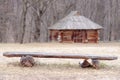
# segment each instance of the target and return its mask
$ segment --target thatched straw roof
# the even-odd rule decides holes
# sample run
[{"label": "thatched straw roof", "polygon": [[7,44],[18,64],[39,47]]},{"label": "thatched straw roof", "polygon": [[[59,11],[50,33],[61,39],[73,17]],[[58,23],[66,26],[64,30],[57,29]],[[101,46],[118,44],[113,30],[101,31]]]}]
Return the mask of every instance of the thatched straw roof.
[{"label": "thatched straw roof", "polygon": [[50,29],[63,30],[70,29],[99,29],[103,28],[99,25],[95,23],[89,19],[85,17],[80,15],[78,11],[72,11],[69,15],[59,21],[55,24],[52,26],[48,28]]}]

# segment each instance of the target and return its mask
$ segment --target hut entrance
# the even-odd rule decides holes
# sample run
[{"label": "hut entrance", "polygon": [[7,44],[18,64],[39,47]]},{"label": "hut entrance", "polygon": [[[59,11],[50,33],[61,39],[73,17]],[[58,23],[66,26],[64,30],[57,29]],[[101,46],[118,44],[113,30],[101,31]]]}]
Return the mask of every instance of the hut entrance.
[{"label": "hut entrance", "polygon": [[74,31],[73,34],[73,41],[76,42],[82,42],[83,38],[83,32],[78,30],[79,31]]}]

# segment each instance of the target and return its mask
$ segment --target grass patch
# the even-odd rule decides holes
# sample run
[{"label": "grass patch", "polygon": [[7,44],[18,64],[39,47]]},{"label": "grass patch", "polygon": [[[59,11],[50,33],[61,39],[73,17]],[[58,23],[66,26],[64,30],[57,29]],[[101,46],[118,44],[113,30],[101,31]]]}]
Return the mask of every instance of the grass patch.
[{"label": "grass patch", "polygon": [[[32,67],[38,67],[36,68],[40,67],[41,68],[53,69],[57,68],[55,69],[72,69],[70,68],[76,69],[80,69],[81,68],[79,64],[71,64],[70,62],[62,63],[43,63],[36,61],[34,66]],[[24,67],[20,64],[21,63],[17,61],[15,62],[11,62],[6,65],[9,67]],[[102,68],[106,68],[110,67],[110,66],[104,63],[100,63],[99,67]]]},{"label": "grass patch", "polygon": [[77,69],[80,68],[78,64],[72,64],[68,62],[69,63],[50,63],[52,64],[47,63],[43,63],[37,62],[35,66],[46,67],[44,68],[54,69],[52,68],[56,69],[54,68],[59,69],[69,69],[73,68]]},{"label": "grass patch", "polygon": [[108,65],[104,63],[100,63],[100,68],[104,68],[108,67]]},{"label": "grass patch", "polygon": [[21,67],[21,66],[20,62],[16,61],[17,62],[11,62],[7,63],[8,68],[10,66],[17,67]]}]

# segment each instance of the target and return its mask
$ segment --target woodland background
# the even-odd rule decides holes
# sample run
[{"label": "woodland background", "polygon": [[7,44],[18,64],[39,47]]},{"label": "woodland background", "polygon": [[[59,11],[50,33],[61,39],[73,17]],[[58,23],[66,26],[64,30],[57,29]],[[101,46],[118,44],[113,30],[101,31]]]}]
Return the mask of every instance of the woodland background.
[{"label": "woodland background", "polygon": [[102,29],[100,35],[101,41],[120,41],[120,0],[0,0],[0,42],[3,43],[22,43],[41,42],[48,42],[49,40],[49,34],[48,27],[49,27],[64,17],[72,11],[74,11],[76,10],[80,12],[80,14],[86,17],[91,19],[93,21],[104,27],[103,31]]}]

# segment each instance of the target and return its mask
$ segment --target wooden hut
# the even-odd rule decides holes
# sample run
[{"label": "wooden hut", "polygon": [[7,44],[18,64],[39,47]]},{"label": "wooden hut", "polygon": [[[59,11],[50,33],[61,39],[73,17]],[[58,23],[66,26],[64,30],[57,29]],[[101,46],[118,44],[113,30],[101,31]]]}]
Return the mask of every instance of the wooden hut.
[{"label": "wooden hut", "polygon": [[80,15],[78,11],[72,11],[69,15],[64,18],[57,23],[50,27],[49,26],[50,34],[50,40],[53,41],[64,42],[68,42],[83,43],[97,43],[99,39],[99,30],[103,28],[99,25],[91,21],[90,19],[86,18],[85,17]]}]

